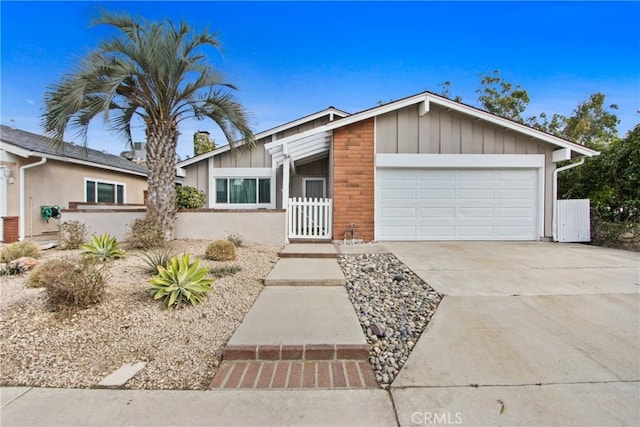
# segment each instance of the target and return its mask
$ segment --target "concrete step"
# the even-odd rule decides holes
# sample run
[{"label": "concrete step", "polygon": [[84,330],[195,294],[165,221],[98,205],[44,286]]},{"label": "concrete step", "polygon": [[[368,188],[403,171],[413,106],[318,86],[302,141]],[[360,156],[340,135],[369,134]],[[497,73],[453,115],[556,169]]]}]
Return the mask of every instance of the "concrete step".
[{"label": "concrete step", "polygon": [[337,360],[344,359],[367,360],[369,348],[362,330],[344,287],[286,286],[288,287],[265,287],[260,295],[226,346],[223,355],[223,360],[315,360]]},{"label": "concrete step", "polygon": [[316,361],[312,362],[292,361],[226,361],[222,363],[209,388],[214,389],[290,389],[377,388],[374,372],[367,361],[342,360]]},{"label": "concrete step", "polygon": [[335,246],[330,243],[295,243],[287,245],[278,255],[282,258],[337,258],[337,251]]},{"label": "concrete step", "polygon": [[338,264],[336,259],[318,258],[281,258],[276,264],[265,280],[265,286],[343,286],[347,283],[344,275]]}]

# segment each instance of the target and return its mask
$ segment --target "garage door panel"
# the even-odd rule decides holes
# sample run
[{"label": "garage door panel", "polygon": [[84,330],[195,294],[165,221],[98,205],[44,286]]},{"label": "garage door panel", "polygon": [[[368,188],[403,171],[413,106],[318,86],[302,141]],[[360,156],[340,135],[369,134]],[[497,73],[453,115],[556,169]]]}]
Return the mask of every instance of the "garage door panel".
[{"label": "garage door panel", "polygon": [[385,188],[385,189],[381,191],[381,196],[386,200],[415,200],[416,198],[417,190],[415,189],[400,188],[394,189]]},{"label": "garage door panel", "polygon": [[420,218],[445,218],[449,219],[455,217],[455,208],[451,207],[426,207],[420,209]]},{"label": "garage door panel", "polygon": [[473,219],[476,218],[493,218],[495,214],[493,206],[488,207],[471,207],[459,208],[457,211],[458,217],[462,219],[469,218]]},{"label": "garage door panel", "polygon": [[379,169],[376,178],[377,187],[376,216],[377,238],[381,240],[536,240],[539,234],[539,187],[537,169],[490,170],[476,169]]},{"label": "garage door panel", "polygon": [[428,189],[420,189],[420,200],[434,199],[453,200],[456,196],[456,189],[439,189],[432,188]]},{"label": "garage door panel", "polygon": [[494,189],[476,188],[478,189],[462,188],[458,192],[460,199],[472,199],[489,200],[493,200],[495,195]]},{"label": "garage door panel", "polygon": [[404,226],[398,225],[400,226],[393,226],[385,228],[382,238],[404,238],[410,240],[416,236],[417,227],[413,226]]},{"label": "garage door panel", "polygon": [[382,208],[382,214],[387,218],[398,218],[402,219],[411,218],[417,218],[417,209],[410,207],[394,207],[392,208]]},{"label": "garage door panel", "polygon": [[453,225],[449,226],[429,226],[425,225],[419,227],[419,235],[415,236],[414,240],[422,240],[426,237],[441,239],[446,240],[450,240],[455,237],[455,228]]}]

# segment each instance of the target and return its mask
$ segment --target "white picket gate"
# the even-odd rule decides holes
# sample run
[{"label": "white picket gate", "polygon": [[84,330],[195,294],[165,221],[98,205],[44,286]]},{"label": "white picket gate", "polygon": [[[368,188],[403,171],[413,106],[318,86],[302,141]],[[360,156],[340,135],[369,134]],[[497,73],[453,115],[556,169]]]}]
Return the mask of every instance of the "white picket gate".
[{"label": "white picket gate", "polygon": [[290,198],[288,210],[288,238],[313,239],[331,239],[332,235],[332,199],[318,198]]},{"label": "white picket gate", "polygon": [[568,199],[566,200],[557,200],[557,242],[590,242],[590,203],[589,199]]}]

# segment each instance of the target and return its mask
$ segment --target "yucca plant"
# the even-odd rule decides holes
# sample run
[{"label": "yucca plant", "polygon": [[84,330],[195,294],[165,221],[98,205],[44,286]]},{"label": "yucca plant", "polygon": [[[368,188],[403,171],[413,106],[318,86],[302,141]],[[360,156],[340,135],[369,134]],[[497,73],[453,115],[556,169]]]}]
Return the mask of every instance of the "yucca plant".
[{"label": "yucca plant", "polygon": [[112,259],[120,258],[124,256],[124,252],[120,249],[117,241],[115,237],[108,234],[107,232],[99,236],[93,236],[92,243],[82,245],[83,250],[80,254],[94,258],[102,262]]},{"label": "yucca plant", "polygon": [[151,286],[148,290],[155,299],[163,299],[163,304],[165,308],[175,305],[189,304],[194,305],[201,303],[208,292],[212,290],[211,283],[214,281],[205,277],[209,271],[207,267],[200,268],[200,260],[196,259],[192,263],[188,254],[180,256],[176,256],[171,259],[166,268],[158,266],[159,273],[152,278],[149,282]]},{"label": "yucca plant", "polygon": [[142,267],[144,271],[150,274],[155,275],[159,274],[159,267],[167,268],[168,265],[171,259],[175,256],[175,252],[170,248],[163,248],[141,253],[139,256],[144,263],[144,267]]}]

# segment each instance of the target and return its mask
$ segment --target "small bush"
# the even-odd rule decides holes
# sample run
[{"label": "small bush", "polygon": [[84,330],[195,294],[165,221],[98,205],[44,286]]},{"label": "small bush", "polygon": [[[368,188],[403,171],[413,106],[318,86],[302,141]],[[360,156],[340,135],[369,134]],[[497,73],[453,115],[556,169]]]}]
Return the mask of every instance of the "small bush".
[{"label": "small bush", "polygon": [[237,248],[241,248],[244,244],[244,239],[242,235],[237,233],[236,233],[228,235],[226,239],[226,240],[232,243]]},{"label": "small bush", "polygon": [[82,245],[82,255],[92,258],[102,262],[113,259],[124,257],[124,252],[120,249],[115,237],[108,234],[107,232],[99,236],[93,236],[92,243],[88,244]]},{"label": "small bush", "polygon": [[63,258],[59,259],[51,259],[47,261],[31,274],[28,284],[33,287],[44,287],[48,308],[52,311],[73,311],[86,308],[103,300],[104,290],[106,280],[103,269],[95,260],[89,259],[76,260]]},{"label": "small bush", "polygon": [[237,273],[242,270],[240,266],[236,265],[225,265],[218,267],[211,270],[210,273],[213,277],[220,278],[233,275]]},{"label": "small bush", "polygon": [[185,254],[180,257],[176,256],[171,259],[167,267],[159,267],[159,273],[152,278],[149,282],[151,286],[149,290],[154,299],[163,299],[163,304],[166,309],[174,305],[181,305],[188,304],[195,305],[202,302],[207,293],[212,290],[211,284],[214,280],[205,278],[206,274],[209,272],[209,268],[199,268],[200,260],[190,261],[189,255]]},{"label": "small bush", "polygon": [[152,250],[148,252],[141,253],[139,256],[144,263],[145,264],[143,268],[145,272],[156,276],[159,272],[159,267],[167,268],[170,261],[175,255],[174,251],[168,247],[164,249],[160,249]]},{"label": "small bush", "polygon": [[77,220],[64,221],[60,226],[61,249],[66,250],[80,248],[84,244],[87,239],[88,229],[86,225]]},{"label": "small bush", "polygon": [[231,261],[236,260],[237,256],[236,251],[236,246],[228,240],[218,240],[210,243],[207,248],[205,254],[205,258],[210,260],[217,261]]},{"label": "small bush", "polygon": [[0,252],[0,262],[4,263],[8,263],[23,257],[27,257],[36,258],[40,256],[40,250],[39,246],[35,243],[31,241],[27,240],[22,240],[24,241],[13,243],[4,247]]},{"label": "small bush", "polygon": [[130,230],[127,236],[127,242],[129,247],[133,249],[149,250],[163,247],[165,244],[164,232],[161,226],[156,221],[148,217],[137,219],[131,224]]},{"label": "small bush", "polygon": [[197,209],[201,208],[205,205],[206,201],[206,194],[202,191],[190,186],[176,186],[176,200],[178,209]]}]

